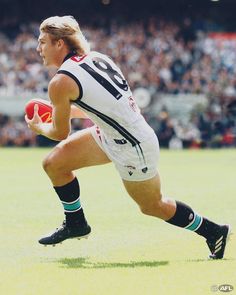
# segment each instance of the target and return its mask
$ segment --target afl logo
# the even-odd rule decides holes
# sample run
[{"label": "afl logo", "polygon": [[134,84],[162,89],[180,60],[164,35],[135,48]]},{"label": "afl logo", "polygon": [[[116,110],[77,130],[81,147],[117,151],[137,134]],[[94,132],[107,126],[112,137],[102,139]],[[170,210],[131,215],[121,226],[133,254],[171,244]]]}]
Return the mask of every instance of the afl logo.
[{"label": "afl logo", "polygon": [[230,292],[234,290],[233,286],[228,284],[222,284],[224,285],[220,285],[218,288],[219,291],[224,292]]}]

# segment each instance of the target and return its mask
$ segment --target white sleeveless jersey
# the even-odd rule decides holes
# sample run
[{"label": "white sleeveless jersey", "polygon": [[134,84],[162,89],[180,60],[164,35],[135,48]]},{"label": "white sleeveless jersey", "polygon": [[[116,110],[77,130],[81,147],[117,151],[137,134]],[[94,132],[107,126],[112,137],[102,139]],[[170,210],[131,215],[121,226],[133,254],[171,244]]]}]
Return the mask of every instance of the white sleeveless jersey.
[{"label": "white sleeveless jersey", "polygon": [[75,56],[67,59],[58,70],[58,74],[62,73],[71,77],[78,84],[80,91],[80,96],[74,103],[83,110],[94,123],[101,129],[108,144],[111,143],[129,143],[133,146],[139,145],[139,143],[144,141],[152,136],[154,132],[151,127],[147,124],[135,102],[128,84],[118,66],[107,56],[92,50],[90,53],[81,57]]}]

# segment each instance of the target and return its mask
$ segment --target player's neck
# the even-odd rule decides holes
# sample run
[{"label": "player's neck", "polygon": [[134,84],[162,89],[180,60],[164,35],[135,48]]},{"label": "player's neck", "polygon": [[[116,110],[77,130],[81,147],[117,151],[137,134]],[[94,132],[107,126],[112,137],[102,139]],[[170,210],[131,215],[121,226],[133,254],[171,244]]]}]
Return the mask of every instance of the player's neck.
[{"label": "player's neck", "polygon": [[78,54],[74,51],[69,51],[71,52],[67,53],[63,60],[63,63],[68,59],[72,57],[73,56],[77,55]]}]

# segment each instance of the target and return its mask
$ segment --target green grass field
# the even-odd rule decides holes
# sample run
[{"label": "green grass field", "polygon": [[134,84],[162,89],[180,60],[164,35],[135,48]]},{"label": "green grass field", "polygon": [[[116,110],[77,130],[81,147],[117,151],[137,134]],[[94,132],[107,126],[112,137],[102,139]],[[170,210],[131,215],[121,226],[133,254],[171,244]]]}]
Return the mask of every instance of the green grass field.
[{"label": "green grass field", "polygon": [[[48,151],[47,149],[8,149],[0,148],[1,197],[0,230],[1,234],[0,253],[0,295],[7,295],[156,295],[185,295],[213,294],[211,287],[215,285],[230,284],[235,288],[230,294],[236,293],[236,237],[232,235],[223,261],[207,261],[208,250],[203,238],[193,233],[172,226],[159,220],[142,215],[133,201],[128,197],[112,164],[105,166],[84,169],[77,172],[81,187],[81,200],[93,232],[87,240],[69,240],[55,247],[44,247],[38,244],[38,238],[56,228],[63,220],[62,208],[41,165],[41,161]],[[233,230],[236,226],[236,150],[205,150],[203,151],[162,151],[159,164],[162,181],[162,189],[164,194],[188,203],[200,213],[219,223],[231,223]]]}]

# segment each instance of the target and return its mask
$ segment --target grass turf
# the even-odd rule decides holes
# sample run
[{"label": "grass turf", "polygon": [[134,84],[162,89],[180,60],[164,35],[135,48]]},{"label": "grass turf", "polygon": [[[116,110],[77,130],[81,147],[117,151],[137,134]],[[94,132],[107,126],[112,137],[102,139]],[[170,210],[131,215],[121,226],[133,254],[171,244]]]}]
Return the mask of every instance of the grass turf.
[{"label": "grass turf", "polygon": [[[208,250],[204,239],[191,232],[176,228],[159,220],[142,215],[133,201],[128,197],[112,164],[80,170],[76,173],[81,184],[81,201],[93,231],[88,240],[69,240],[55,247],[43,247],[37,243],[37,239],[42,235],[54,229],[63,221],[62,208],[41,166],[41,161],[48,149],[13,149],[0,148],[1,204],[0,225],[1,229],[0,258],[0,294],[9,295],[71,295],[128,295],[132,294],[145,295],[212,294],[212,286],[226,284],[231,284],[236,290],[236,258],[235,249],[236,239],[233,234],[226,250],[225,260],[217,261],[207,261]],[[188,203],[201,214],[219,223],[231,223],[233,230],[236,226],[235,202],[236,150],[191,150],[189,151],[161,151],[159,167],[162,180],[162,189],[164,194]]]}]

